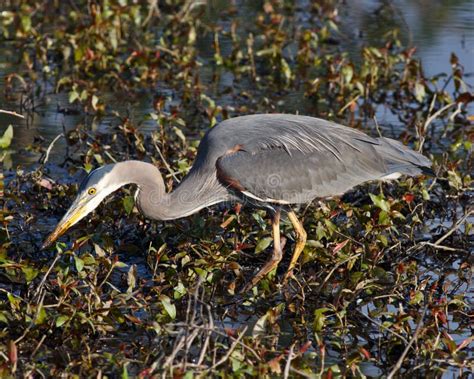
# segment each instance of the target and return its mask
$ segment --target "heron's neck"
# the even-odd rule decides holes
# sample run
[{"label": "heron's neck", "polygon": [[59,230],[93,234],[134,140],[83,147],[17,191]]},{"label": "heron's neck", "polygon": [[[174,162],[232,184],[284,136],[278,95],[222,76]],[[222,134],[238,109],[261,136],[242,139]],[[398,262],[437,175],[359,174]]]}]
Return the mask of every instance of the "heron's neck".
[{"label": "heron's neck", "polygon": [[166,193],[165,185],[163,179],[159,170],[153,164],[137,161],[127,161],[127,183],[135,183],[138,187],[136,198],[137,205],[140,210],[146,217],[157,220],[170,220],[188,216],[207,206],[226,200],[226,192],[218,182],[213,173],[199,173],[192,170],[172,192]]}]

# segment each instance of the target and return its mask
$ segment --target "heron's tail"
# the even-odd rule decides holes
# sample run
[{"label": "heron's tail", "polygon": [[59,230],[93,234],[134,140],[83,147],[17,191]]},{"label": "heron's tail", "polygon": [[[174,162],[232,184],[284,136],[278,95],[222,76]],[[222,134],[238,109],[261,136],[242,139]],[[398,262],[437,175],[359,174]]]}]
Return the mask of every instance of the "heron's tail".
[{"label": "heron's tail", "polygon": [[398,141],[383,137],[377,139],[381,144],[376,146],[377,152],[382,156],[387,167],[387,171],[388,176],[397,173],[412,176],[420,175],[422,174],[434,176],[435,174],[431,168],[432,164],[431,160],[430,160],[421,154],[412,150]]}]

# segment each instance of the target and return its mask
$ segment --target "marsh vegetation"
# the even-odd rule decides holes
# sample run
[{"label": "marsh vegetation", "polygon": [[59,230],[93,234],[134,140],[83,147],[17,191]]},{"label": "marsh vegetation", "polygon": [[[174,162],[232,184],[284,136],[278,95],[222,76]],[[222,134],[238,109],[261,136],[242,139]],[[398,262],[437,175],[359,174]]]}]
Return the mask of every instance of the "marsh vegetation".
[{"label": "marsh vegetation", "polygon": [[[378,25],[364,30],[348,30],[344,1],[166,1],[113,0],[103,1],[3,0],[0,12],[0,108],[24,115],[24,119],[0,113],[1,204],[0,245],[0,376],[63,377],[242,377],[304,377],[315,378],[400,376],[415,377],[468,377],[473,369],[472,311],[473,307],[473,159],[474,118],[472,73],[454,50],[442,64],[443,72],[428,73],[409,37],[399,9],[390,2],[378,2],[360,23]],[[215,207],[181,220],[150,223],[135,210],[132,187],[122,190],[49,250],[40,250],[44,237],[53,229],[77,193],[77,183],[94,167],[133,158],[154,163],[165,176],[170,189],[190,170],[201,135],[221,120],[239,115],[271,112],[299,113],[329,119],[372,134],[395,138],[433,159],[436,178],[421,177],[361,186],[339,198],[311,204],[298,210],[309,236],[293,281],[281,288],[280,279],[290,259],[286,253],[278,271],[261,281],[252,291],[239,296],[238,291],[266,260],[271,248],[271,229],[265,209]],[[289,223],[283,222],[287,250],[296,243]]]}]

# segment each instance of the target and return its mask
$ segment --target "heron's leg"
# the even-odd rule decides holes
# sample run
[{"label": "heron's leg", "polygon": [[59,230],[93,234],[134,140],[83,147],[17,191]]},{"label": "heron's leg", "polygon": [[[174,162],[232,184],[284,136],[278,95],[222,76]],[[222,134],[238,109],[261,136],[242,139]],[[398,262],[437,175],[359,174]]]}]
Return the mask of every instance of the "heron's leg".
[{"label": "heron's leg", "polygon": [[295,231],[296,237],[296,245],[291,259],[290,264],[282,282],[286,282],[292,274],[294,268],[302,251],[305,246],[307,238],[307,234],[302,223],[299,220],[296,215],[293,211],[289,211],[288,214],[289,219],[291,222]]},{"label": "heron's leg", "polygon": [[252,288],[266,275],[270,272],[277,267],[282,258],[282,252],[280,238],[280,216],[281,212],[279,207],[275,212],[272,222],[273,236],[273,243],[274,243],[272,256],[270,258],[261,269],[243,289],[241,292],[246,292]]}]

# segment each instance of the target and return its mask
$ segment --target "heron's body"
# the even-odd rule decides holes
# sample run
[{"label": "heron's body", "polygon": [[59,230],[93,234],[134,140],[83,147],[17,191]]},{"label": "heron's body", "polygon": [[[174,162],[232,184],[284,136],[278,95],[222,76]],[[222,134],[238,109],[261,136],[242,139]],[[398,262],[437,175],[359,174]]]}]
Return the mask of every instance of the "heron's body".
[{"label": "heron's body", "polygon": [[[126,184],[134,183],[138,185],[137,204],[142,213],[149,218],[160,220],[174,219],[187,216],[213,204],[235,200],[244,202],[249,201],[275,210],[274,225],[279,223],[280,207],[343,194],[352,188],[367,181],[396,177],[403,174],[414,175],[430,172],[431,161],[394,140],[386,138],[372,138],[357,130],[312,117],[280,114],[269,114],[238,117],[224,121],[208,131],[201,141],[193,168],[172,193],[166,193],[162,177],[154,165],[137,161],[128,161],[103,167],[93,172],[81,187],[77,202],[88,188],[104,187],[100,197],[94,194],[92,199],[80,200],[94,205],[84,216],[97,206],[105,196]],[[252,286],[281,260],[281,250],[279,246],[279,229],[274,227],[274,253],[271,260],[252,281]],[[305,235],[304,230],[292,211],[288,213],[300,238],[289,269],[292,269],[304,245]],[[60,233],[62,229],[52,234],[54,240]],[[74,203],[66,217],[74,207]]]}]

